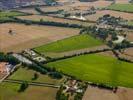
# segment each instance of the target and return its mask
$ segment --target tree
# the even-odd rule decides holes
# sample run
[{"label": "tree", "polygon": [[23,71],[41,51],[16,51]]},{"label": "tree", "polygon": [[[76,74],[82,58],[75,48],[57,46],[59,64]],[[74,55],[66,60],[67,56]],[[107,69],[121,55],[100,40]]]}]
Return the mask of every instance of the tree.
[{"label": "tree", "polygon": [[38,79],[39,75],[36,73],[34,73],[34,77],[31,79],[34,80]]},{"label": "tree", "polygon": [[28,87],[28,83],[26,81],[22,83],[18,92],[24,92]]}]

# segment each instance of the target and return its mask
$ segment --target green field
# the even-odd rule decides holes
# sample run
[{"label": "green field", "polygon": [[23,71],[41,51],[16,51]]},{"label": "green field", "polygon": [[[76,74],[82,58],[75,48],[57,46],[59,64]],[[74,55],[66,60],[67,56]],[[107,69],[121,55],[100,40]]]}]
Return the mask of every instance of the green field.
[{"label": "green field", "polygon": [[0,20],[10,20],[9,16],[10,17],[15,16],[22,16],[27,14],[15,11],[0,11]]},{"label": "green field", "polygon": [[128,21],[128,25],[133,26],[133,21]]},{"label": "green field", "polygon": [[41,46],[34,49],[36,51],[43,54],[43,53],[48,52],[54,52],[59,53],[57,52],[62,52],[74,50],[86,48],[98,46],[104,44],[99,40],[95,39],[92,37],[88,35],[84,34],[85,35],[79,35],[68,38],[61,40],[60,40],[56,42],[51,43],[46,45]]},{"label": "green field", "polygon": [[16,72],[11,75],[8,79],[13,79],[18,80],[29,81],[40,82],[44,83],[42,82],[46,83],[55,84],[59,84],[65,79],[63,78],[59,80],[50,78],[48,75],[43,75],[38,73],[39,77],[39,78],[35,80],[31,80],[34,78],[34,74],[38,72],[36,72],[32,70],[28,70],[30,69],[20,67]]},{"label": "green field", "polygon": [[115,58],[113,58],[109,56],[105,56],[98,54],[92,54],[88,55],[84,55],[67,59],[54,62],[48,63],[47,66],[50,67],[55,67],[58,71],[62,71],[64,73],[75,77],[82,80],[89,81],[96,83],[101,83],[113,86],[118,86],[133,87],[133,65],[132,63],[128,63],[120,61]]},{"label": "green field", "polygon": [[112,10],[116,10],[125,12],[129,12],[133,13],[133,4],[114,4],[108,7],[108,9]]},{"label": "green field", "polygon": [[[1,83],[0,84],[0,100],[54,100],[56,95],[56,93],[58,89],[49,87],[32,86],[29,86],[24,92],[20,93],[18,91],[20,87],[20,84],[11,83],[3,82]],[[30,70],[26,68],[20,67],[17,71],[12,74],[8,79],[13,79],[26,81],[30,81],[30,82],[32,81],[37,82],[48,83],[57,85],[61,83],[64,79],[63,77],[61,80],[59,80],[50,78],[48,75],[43,75],[38,73],[38,75],[39,75],[38,79],[36,80],[32,80],[34,77],[34,73],[36,73],[38,72],[32,71],[34,70]]]}]

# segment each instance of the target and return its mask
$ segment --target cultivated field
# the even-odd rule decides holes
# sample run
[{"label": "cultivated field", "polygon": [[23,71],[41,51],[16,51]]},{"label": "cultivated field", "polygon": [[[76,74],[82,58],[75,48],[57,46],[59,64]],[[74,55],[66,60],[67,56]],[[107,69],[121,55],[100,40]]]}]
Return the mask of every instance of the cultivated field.
[{"label": "cultivated field", "polygon": [[[64,28],[57,27],[45,26],[41,26],[29,25],[29,26],[21,24],[8,23],[6,24],[0,24],[1,31],[0,36],[0,49],[1,47],[2,51],[6,52],[9,51],[7,52],[14,51],[20,51],[27,48],[32,48],[38,46],[54,41],[69,37],[75,35],[76,35],[80,32],[79,31],[78,29]],[[9,32],[10,28],[13,32],[13,35],[9,34]]]},{"label": "cultivated field", "polygon": [[74,76],[79,79],[87,81],[90,81],[96,83],[101,83],[110,85],[114,86],[118,86],[133,87],[133,79],[132,81],[133,73],[133,64],[131,63],[124,62],[120,61],[115,58],[110,57],[108,56],[96,54],[92,54],[88,55],[84,55],[67,59],[54,62],[48,63],[47,66],[56,68],[58,71],[62,71],[64,73],[69,75]]},{"label": "cultivated field", "polygon": [[29,20],[40,21],[40,19],[44,19],[42,20],[47,21],[59,22],[63,23],[76,24],[80,25],[89,26],[93,24],[94,23],[85,22],[76,20],[72,20],[60,18],[58,18],[47,16],[36,15],[33,15],[29,16],[21,16],[17,18],[25,19]]},{"label": "cultivated field", "polygon": [[110,6],[109,5],[108,9],[121,11],[125,12],[129,12],[133,13],[133,5],[131,4],[114,4]]},{"label": "cultivated field", "polygon": [[[90,20],[95,21],[100,17],[104,16],[102,15],[110,14],[111,16],[125,18],[123,19],[129,20],[133,20],[133,14],[129,13],[116,11],[108,10],[100,10],[102,11],[97,11],[96,14],[86,16],[86,19]],[[130,24],[130,23],[129,22],[129,24]]]},{"label": "cultivated field", "polygon": [[129,88],[118,88],[117,92],[115,93],[114,94],[111,90],[99,88],[97,87],[88,86],[87,90],[84,95],[83,98],[83,100],[132,100],[133,96],[132,93],[133,95],[133,89]]},{"label": "cultivated field", "polygon": [[54,88],[46,87],[33,86],[29,86],[24,92],[20,93],[18,91],[20,87],[20,85],[18,84],[10,83],[6,83],[4,82],[0,84],[0,100],[55,100],[56,94],[56,93],[58,89]]},{"label": "cultivated field", "polygon": [[45,45],[35,48],[34,50],[38,52],[44,54],[42,53],[49,52],[57,53],[59,52],[63,52],[75,50],[86,48],[89,48],[102,45],[103,43],[99,40],[95,39],[92,37],[88,35],[84,34],[85,35],[79,35],[75,36],[62,40],[55,42]]}]

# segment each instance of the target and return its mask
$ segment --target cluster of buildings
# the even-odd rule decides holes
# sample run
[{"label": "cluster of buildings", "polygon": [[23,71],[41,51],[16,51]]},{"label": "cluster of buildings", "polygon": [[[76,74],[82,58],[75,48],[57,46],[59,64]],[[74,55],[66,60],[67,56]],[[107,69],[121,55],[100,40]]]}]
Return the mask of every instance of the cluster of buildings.
[{"label": "cluster of buildings", "polygon": [[0,82],[6,78],[12,71],[12,70],[16,67],[12,65],[7,62],[0,62]]}]

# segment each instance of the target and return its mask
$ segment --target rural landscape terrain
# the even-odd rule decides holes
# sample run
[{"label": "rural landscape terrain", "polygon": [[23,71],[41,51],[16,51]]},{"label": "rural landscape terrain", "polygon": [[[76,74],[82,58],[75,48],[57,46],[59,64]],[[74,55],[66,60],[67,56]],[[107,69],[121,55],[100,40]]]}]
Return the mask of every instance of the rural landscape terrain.
[{"label": "rural landscape terrain", "polygon": [[133,100],[133,0],[0,0],[0,100]]}]

